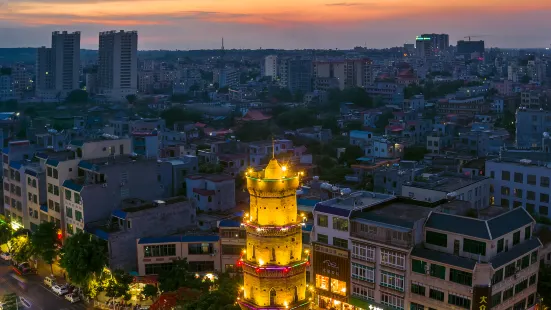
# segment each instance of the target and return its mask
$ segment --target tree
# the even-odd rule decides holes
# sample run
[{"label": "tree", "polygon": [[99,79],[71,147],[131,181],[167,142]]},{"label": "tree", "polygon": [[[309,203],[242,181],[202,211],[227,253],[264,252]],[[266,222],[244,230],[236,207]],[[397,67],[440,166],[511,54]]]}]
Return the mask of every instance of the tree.
[{"label": "tree", "polygon": [[520,82],[523,84],[528,84],[530,81],[530,77],[526,75],[525,75],[521,77]]},{"label": "tree", "polygon": [[543,297],[545,297],[543,301],[546,307],[551,307],[551,266],[545,265],[541,265],[539,271],[537,289],[538,294]]},{"label": "tree", "polygon": [[146,284],[142,291],[142,294],[147,298],[153,299],[153,298],[157,297],[158,293],[158,288],[154,285],[150,284]]},{"label": "tree", "polygon": [[394,118],[394,114],[390,111],[388,111],[378,116],[377,120],[375,122],[375,128],[373,131],[376,133],[383,133],[385,132],[385,128],[388,124],[390,120]]},{"label": "tree", "polygon": [[171,128],[177,122],[186,121],[197,122],[202,119],[202,114],[199,112],[191,110],[186,110],[179,108],[171,108],[162,112],[160,116],[165,119],[167,127]]},{"label": "tree", "polygon": [[86,91],[82,90],[72,90],[68,95],[65,100],[68,103],[86,103],[88,100],[88,94]]},{"label": "tree", "polygon": [[137,96],[134,94],[130,94],[126,96],[126,100],[127,100],[129,104],[135,104],[137,100]]},{"label": "tree", "polygon": [[295,108],[282,113],[276,118],[276,122],[279,127],[286,129],[295,130],[301,128],[308,127],[316,125],[318,121],[316,116],[317,112],[313,110],[300,107],[299,108]]},{"label": "tree", "polygon": [[202,173],[212,174],[215,173],[221,173],[223,170],[224,169],[222,165],[213,163],[205,163],[199,165],[199,172]]},{"label": "tree", "polygon": [[186,302],[182,305],[184,310],[239,310],[240,308],[235,304],[241,283],[235,278],[233,278],[226,274],[222,274],[216,282],[217,289],[211,291],[203,294],[196,300],[191,302]]},{"label": "tree", "polygon": [[248,142],[268,139],[272,136],[272,132],[271,127],[267,124],[259,122],[246,122],[238,128],[235,132],[236,137],[240,140],[244,142]]},{"label": "tree", "polygon": [[11,252],[10,246],[9,242],[13,235],[13,231],[9,224],[5,222],[0,222],[0,245],[6,244],[8,248],[8,251]]},{"label": "tree", "polygon": [[110,276],[107,281],[107,286],[106,284],[105,290],[106,296],[116,298],[122,297],[126,300],[129,300],[131,296],[129,292],[130,286],[133,280],[132,276],[122,270],[116,270],[111,272]]},{"label": "tree", "polygon": [[10,240],[11,245],[12,259],[16,262],[21,263],[26,262],[32,257],[33,253],[33,249],[27,235],[21,235]]},{"label": "tree", "polygon": [[340,162],[345,162],[350,165],[351,164],[356,163],[356,159],[361,157],[364,156],[364,152],[362,148],[356,145],[352,145],[347,147],[346,148],[344,153],[340,158]]},{"label": "tree", "polygon": [[404,155],[403,159],[406,160],[421,161],[424,157],[424,155],[428,153],[428,150],[424,147],[406,147],[404,153]]},{"label": "tree", "polygon": [[164,271],[160,273],[158,278],[160,290],[164,292],[176,291],[179,288],[184,287],[189,288],[200,289],[204,290],[209,286],[205,286],[205,285],[200,278],[196,277],[194,272],[190,272],[188,263],[186,258],[181,260],[177,260],[173,261],[172,268],[169,270]]},{"label": "tree", "polygon": [[68,238],[65,243],[61,252],[61,256],[60,265],[65,269],[70,280],[77,285],[84,286],[95,275],[99,275],[107,264],[107,255],[106,257],[107,248],[104,241],[84,232],[79,232]]},{"label": "tree", "polygon": [[59,243],[58,236],[57,232],[58,230],[54,223],[50,222],[44,222],[39,225],[37,229],[31,236],[31,242],[34,254],[41,258],[44,262],[50,265],[52,274],[53,274],[53,264],[56,259],[58,255],[58,247]]}]

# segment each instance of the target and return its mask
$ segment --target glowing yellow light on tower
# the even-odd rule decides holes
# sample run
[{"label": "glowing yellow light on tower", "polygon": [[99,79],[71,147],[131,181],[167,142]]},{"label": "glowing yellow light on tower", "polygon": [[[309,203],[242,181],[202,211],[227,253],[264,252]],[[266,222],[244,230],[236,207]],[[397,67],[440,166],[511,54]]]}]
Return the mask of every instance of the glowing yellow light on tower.
[{"label": "glowing yellow light on tower", "polygon": [[285,166],[283,166],[281,167],[282,171],[286,171],[287,169],[287,167]]},{"label": "glowing yellow light on tower", "polygon": [[254,170],[250,168],[248,171],[248,173],[252,173],[253,171]]},{"label": "glowing yellow light on tower", "polygon": [[264,265],[264,261],[261,259],[259,259],[258,264],[259,262],[259,266],[263,266]]}]

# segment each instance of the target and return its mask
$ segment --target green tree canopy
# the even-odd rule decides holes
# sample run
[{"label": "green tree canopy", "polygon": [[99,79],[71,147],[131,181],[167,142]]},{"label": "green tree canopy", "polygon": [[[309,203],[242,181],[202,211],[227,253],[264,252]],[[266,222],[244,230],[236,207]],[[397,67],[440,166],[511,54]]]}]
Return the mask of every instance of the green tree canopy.
[{"label": "green tree canopy", "polygon": [[237,278],[233,278],[223,273],[216,282],[217,288],[207,293],[201,295],[199,299],[195,301],[182,304],[184,310],[239,310],[240,308],[235,304],[241,283]]},{"label": "green tree canopy", "polygon": [[20,236],[12,238],[10,242],[11,244],[12,257],[15,262],[21,263],[26,262],[30,259],[33,254],[33,249],[30,241],[27,235],[20,235]]},{"label": "green tree canopy", "polygon": [[65,269],[70,280],[74,283],[80,286],[85,286],[92,277],[94,275],[99,275],[107,264],[107,248],[105,242],[87,233],[79,232],[68,238],[65,243],[61,252],[61,258],[60,265]]},{"label": "green tree canopy", "polygon": [[57,228],[54,223],[50,222],[44,222],[39,225],[37,229],[31,236],[31,242],[34,254],[41,258],[45,263],[49,264],[53,272],[52,266],[58,255],[58,249],[59,241],[57,237]]},{"label": "green tree canopy", "polygon": [[201,121],[202,115],[200,112],[191,110],[186,110],[179,108],[171,108],[162,112],[160,116],[165,120],[168,128],[173,128],[174,123],[184,121],[196,122]]},{"label": "green tree canopy", "polygon": [[422,147],[406,147],[404,151],[404,155],[403,159],[406,160],[419,161],[423,159],[424,155],[428,153],[428,150],[424,147],[420,146]]},{"label": "green tree canopy", "polygon": [[389,120],[393,119],[394,117],[393,113],[391,111],[387,111],[380,115],[379,116],[375,122],[375,127],[373,131],[380,134],[385,132],[385,128],[388,124]]},{"label": "green tree canopy", "polygon": [[235,132],[236,137],[243,142],[247,142],[270,139],[272,137],[273,131],[270,125],[266,123],[262,122],[246,122],[239,127]]},{"label": "green tree canopy", "polygon": [[65,100],[68,103],[86,103],[88,100],[88,94],[86,91],[82,90],[72,90],[67,96]]},{"label": "green tree canopy", "polygon": [[301,128],[313,126],[318,124],[317,116],[317,112],[313,110],[300,107],[299,108],[295,108],[282,113],[277,117],[276,122],[278,126],[284,129],[291,130],[295,130]]},{"label": "green tree canopy", "polygon": [[129,291],[133,278],[131,275],[122,270],[115,270],[111,272],[111,276],[107,279],[107,284],[104,290],[105,290],[106,296],[118,298],[122,296],[125,300],[129,300],[131,296]]},{"label": "green tree canopy", "polygon": [[158,293],[158,288],[154,285],[150,284],[146,284],[142,291],[142,294],[147,298],[153,299],[153,298],[157,297]]},{"label": "green tree canopy", "polygon": [[126,96],[126,100],[127,100],[129,104],[135,104],[137,100],[137,96],[134,94],[130,94]]},{"label": "green tree canopy", "polygon": [[547,265],[542,265],[539,270],[537,290],[540,296],[544,297],[544,305],[547,307],[551,307],[551,266]]},{"label": "green tree canopy", "polygon": [[201,289],[203,290],[207,288],[201,279],[195,276],[195,273],[189,270],[189,265],[186,258],[174,261],[171,269],[160,273],[158,278],[160,290],[164,292],[176,291],[179,288],[183,287],[195,289]]},{"label": "green tree canopy", "polygon": [[348,165],[356,163],[356,159],[364,156],[364,150],[360,147],[356,145],[351,145],[346,147],[344,154],[341,155],[340,160],[342,162],[346,162]]},{"label": "green tree canopy", "polygon": [[5,244],[7,244],[8,248],[10,246],[8,242],[12,237],[13,235],[13,231],[11,227],[8,223],[4,222],[0,222],[0,245]]}]

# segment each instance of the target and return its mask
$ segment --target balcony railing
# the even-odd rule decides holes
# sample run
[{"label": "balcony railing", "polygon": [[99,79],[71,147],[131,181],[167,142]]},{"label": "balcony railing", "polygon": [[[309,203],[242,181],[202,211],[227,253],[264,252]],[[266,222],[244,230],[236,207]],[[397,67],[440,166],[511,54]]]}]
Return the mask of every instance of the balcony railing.
[{"label": "balcony railing", "polygon": [[367,232],[357,231],[352,231],[351,234],[352,237],[369,240],[369,241],[382,243],[384,244],[401,248],[410,248],[414,246],[411,235],[408,235],[408,240],[398,239],[393,238],[391,233],[380,234],[380,233],[376,234],[372,234]]}]

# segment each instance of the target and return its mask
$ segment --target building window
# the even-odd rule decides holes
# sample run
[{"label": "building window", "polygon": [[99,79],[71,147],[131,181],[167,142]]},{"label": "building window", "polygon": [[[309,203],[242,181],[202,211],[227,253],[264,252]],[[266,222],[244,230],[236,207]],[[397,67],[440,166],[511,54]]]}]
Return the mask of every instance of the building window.
[{"label": "building window", "polygon": [[499,292],[495,294],[491,297],[491,306],[493,307],[499,305],[501,302],[502,292]]},{"label": "building window", "polygon": [[433,299],[440,301],[444,301],[444,292],[441,291],[436,289],[431,288],[429,291],[429,296],[432,300]]},{"label": "building window", "polygon": [[515,172],[514,175],[514,182],[519,183],[523,183],[523,174],[518,172]]},{"label": "building window", "polygon": [[414,259],[412,259],[412,271],[418,273],[422,274],[426,274],[427,263],[426,262]]},{"label": "building window", "polygon": [[526,197],[528,201],[529,200],[535,201],[536,197],[536,196],[535,192],[531,191],[527,191]]},{"label": "building window", "polygon": [[74,193],[74,201],[76,204],[80,204],[81,202],[80,194],[78,193]]},{"label": "building window", "polygon": [[161,245],[157,245],[145,246],[143,247],[144,253],[144,257],[156,257],[171,256],[175,256],[176,254],[176,245],[174,244],[165,244]]},{"label": "building window", "polygon": [[448,296],[448,304],[454,305],[460,307],[467,309],[470,309],[471,303],[470,299],[466,298],[468,297],[459,296],[449,293]]},{"label": "building window", "polygon": [[71,191],[67,189],[65,189],[65,199],[69,201],[71,200],[72,195],[72,191]]},{"label": "building window", "polygon": [[474,254],[479,254],[483,256],[487,255],[486,254],[486,244],[487,243],[478,241],[465,238],[464,237],[463,244],[463,251],[466,252]]},{"label": "building window", "polygon": [[352,269],[351,274],[352,278],[360,280],[369,282],[374,283],[375,275],[374,268],[368,267],[360,264],[354,263],[352,263]]},{"label": "building window", "polygon": [[514,287],[512,286],[508,289],[503,291],[503,297],[502,301],[504,302],[510,298],[514,295]]},{"label": "building window", "polygon": [[48,177],[52,177],[52,168],[48,166],[47,169],[47,175]]},{"label": "building window", "polygon": [[528,225],[525,229],[525,238],[523,239],[527,240],[531,238],[531,227],[529,226]]},{"label": "building window", "polygon": [[548,214],[548,207],[546,206],[539,206],[538,212],[540,215],[544,215],[547,216]]},{"label": "building window", "polygon": [[328,216],[326,215],[322,215],[318,214],[317,217],[318,220],[317,225],[323,227],[328,227]]},{"label": "building window", "polygon": [[53,184],[48,183],[47,187],[48,189],[47,188],[48,193],[52,193],[53,195]]},{"label": "building window", "polygon": [[540,185],[541,187],[545,187],[548,188],[550,183],[550,179],[549,177],[541,176],[540,179]]},{"label": "building window", "polygon": [[537,280],[537,274],[533,274],[535,275],[530,276],[529,281],[529,286],[536,284]]},{"label": "building window", "polygon": [[375,258],[375,249],[376,248],[365,245],[356,243],[352,243],[352,257],[358,259],[368,261],[373,261]]},{"label": "building window", "polygon": [[531,253],[531,264],[535,264],[537,262],[538,258],[538,251],[535,251]]},{"label": "building window", "polygon": [[394,289],[400,291],[404,291],[404,278],[403,276],[388,272],[384,271],[381,271],[381,276],[380,285],[386,287]]},{"label": "building window", "polygon": [[58,170],[57,169],[53,169],[52,172],[53,172],[52,175],[54,179],[58,179],[59,178],[58,174]]},{"label": "building window", "polygon": [[214,248],[212,243],[191,243],[189,244],[188,245],[188,254],[213,254],[214,252]]},{"label": "building window", "polygon": [[72,219],[72,208],[66,207],[66,217],[67,217]]},{"label": "building window", "polygon": [[447,247],[447,235],[445,234],[435,232],[431,231],[426,231],[426,243],[442,247]]},{"label": "building window", "polygon": [[164,271],[169,271],[172,269],[173,265],[172,263],[164,263],[160,264],[146,264],[145,267],[145,274],[148,275],[156,275],[161,273]]},{"label": "building window", "polygon": [[346,282],[338,280],[339,279],[331,279],[331,292],[337,294],[341,295],[346,296],[347,284]]},{"label": "building window", "polygon": [[420,305],[412,302],[411,304],[410,302],[410,310],[423,310],[425,309],[423,305]]},{"label": "building window", "polygon": [[514,193],[515,197],[520,198],[524,197],[523,196],[523,192],[522,189],[514,189]]},{"label": "building window", "polygon": [[71,235],[74,234],[73,225],[71,224],[67,224],[67,233]]},{"label": "building window", "polygon": [[499,239],[497,243],[497,253],[501,253],[503,251],[504,245],[504,239],[502,238],[503,239]]},{"label": "building window", "polygon": [[390,266],[400,268],[400,269],[405,268],[405,254],[400,253],[381,249],[381,264],[390,265]]},{"label": "building window", "polygon": [[516,245],[520,243],[520,231],[516,231],[513,235],[513,246]]},{"label": "building window", "polygon": [[412,282],[411,285],[411,292],[418,295],[425,296],[426,290],[425,286],[422,285],[414,282]]},{"label": "building window", "polygon": [[328,236],[323,234],[319,234],[318,232],[317,237],[317,241],[321,243],[328,244]]},{"label": "building window", "polygon": [[60,203],[58,202],[54,202],[54,210],[59,213],[60,213],[61,209],[60,211]]},{"label": "building window", "polygon": [[527,183],[530,185],[536,185],[536,176],[534,175],[528,174],[527,177]]},{"label": "building window", "polygon": [[333,217],[333,229],[339,230],[342,231],[348,231],[348,221],[349,220],[336,217]]},{"label": "building window", "polygon": [[510,191],[509,187],[503,186],[501,188],[501,195],[508,195],[506,196],[510,195]]},{"label": "building window", "polygon": [[403,310],[404,308],[404,299],[401,297],[382,292],[381,295],[381,303],[388,306],[392,307],[395,309]]},{"label": "building window", "polygon": [[501,282],[503,280],[503,276],[504,272],[503,268],[495,272],[492,278],[492,285]]},{"label": "building window", "polygon": [[80,222],[82,221],[82,212],[77,210],[75,210],[75,220],[76,220]]},{"label": "building window", "polygon": [[518,294],[524,290],[528,287],[528,279],[526,279],[521,282],[515,285],[515,294]]},{"label": "building window", "polygon": [[59,187],[55,185],[53,187],[53,193],[55,196],[59,196],[60,192],[59,194]]},{"label": "building window", "polygon": [[502,171],[501,174],[502,180],[506,181],[510,181],[510,172],[508,171]]},{"label": "building window", "polygon": [[513,262],[505,267],[505,278],[507,278],[513,276],[516,272],[516,264]]},{"label": "building window", "polygon": [[540,193],[540,202],[547,203],[549,202],[549,194]]},{"label": "building window", "polygon": [[339,247],[347,249],[348,247],[348,240],[335,237],[333,237],[333,245]]},{"label": "building window", "polygon": [[449,280],[456,283],[469,286],[472,286],[472,273],[462,271],[450,268],[450,271]]},{"label": "building window", "polygon": [[446,267],[432,263],[430,266],[430,275],[433,277],[439,278],[445,280],[446,276]]},{"label": "building window", "polygon": [[328,277],[317,274],[316,275],[316,288],[322,289],[325,290],[329,290],[329,279]]},{"label": "building window", "polygon": [[375,300],[374,295],[374,290],[369,288],[364,287],[356,284],[352,284],[352,296],[358,297],[358,298],[366,300],[373,301]]}]

